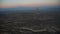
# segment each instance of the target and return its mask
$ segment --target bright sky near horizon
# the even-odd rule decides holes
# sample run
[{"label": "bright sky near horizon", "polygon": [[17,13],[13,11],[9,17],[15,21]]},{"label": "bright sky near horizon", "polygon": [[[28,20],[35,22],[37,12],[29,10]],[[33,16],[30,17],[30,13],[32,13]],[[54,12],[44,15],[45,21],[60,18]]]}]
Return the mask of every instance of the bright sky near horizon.
[{"label": "bright sky near horizon", "polygon": [[1,0],[1,7],[0,5],[1,8],[12,7],[25,6],[37,6],[50,5],[57,5],[58,1],[59,0]]}]

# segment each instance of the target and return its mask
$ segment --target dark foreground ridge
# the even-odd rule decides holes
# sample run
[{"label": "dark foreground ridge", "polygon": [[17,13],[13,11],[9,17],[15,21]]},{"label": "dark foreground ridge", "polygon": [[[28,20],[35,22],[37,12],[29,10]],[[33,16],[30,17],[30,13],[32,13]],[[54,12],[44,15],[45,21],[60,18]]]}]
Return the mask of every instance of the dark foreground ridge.
[{"label": "dark foreground ridge", "polygon": [[[60,32],[60,13],[59,12],[55,12],[54,11],[52,12],[53,11],[50,12],[45,13],[47,12],[44,13],[40,13],[36,12],[32,13],[34,12],[30,13],[32,12],[28,12],[24,13],[26,12],[22,12],[16,11],[18,12],[12,12],[2,13],[4,12],[0,13],[0,34],[59,34]],[[52,13],[52,14],[51,15],[51,13]]]}]

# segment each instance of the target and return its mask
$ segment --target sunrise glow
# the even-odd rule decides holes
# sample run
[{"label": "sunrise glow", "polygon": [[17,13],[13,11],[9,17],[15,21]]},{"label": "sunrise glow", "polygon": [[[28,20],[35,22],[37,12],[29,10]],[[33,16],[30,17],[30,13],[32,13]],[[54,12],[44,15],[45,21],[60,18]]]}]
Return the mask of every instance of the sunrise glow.
[{"label": "sunrise glow", "polygon": [[58,0],[2,0],[1,6],[0,7],[2,8],[6,8],[19,7],[21,6],[25,7],[28,6],[26,7],[37,6],[42,6],[53,5],[57,5],[58,4]]}]

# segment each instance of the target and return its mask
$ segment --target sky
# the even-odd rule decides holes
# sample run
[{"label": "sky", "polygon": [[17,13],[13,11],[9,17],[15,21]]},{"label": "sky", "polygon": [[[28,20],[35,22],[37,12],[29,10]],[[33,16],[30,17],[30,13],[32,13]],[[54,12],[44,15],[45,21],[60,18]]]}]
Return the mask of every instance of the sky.
[{"label": "sky", "polygon": [[25,7],[38,6],[44,6],[53,5],[57,5],[58,4],[58,0],[1,0],[0,6],[1,4],[0,8],[10,8],[14,7],[12,8],[17,7],[22,7],[20,6]]}]

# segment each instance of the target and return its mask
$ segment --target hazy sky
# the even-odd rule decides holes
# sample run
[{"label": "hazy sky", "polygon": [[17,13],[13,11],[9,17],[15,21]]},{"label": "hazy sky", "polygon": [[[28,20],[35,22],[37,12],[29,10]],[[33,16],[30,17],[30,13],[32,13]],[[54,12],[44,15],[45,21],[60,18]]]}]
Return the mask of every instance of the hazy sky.
[{"label": "hazy sky", "polygon": [[0,7],[4,8],[9,7],[13,7],[26,6],[37,6],[50,5],[57,5],[58,1],[59,0],[1,0],[1,6]]}]

